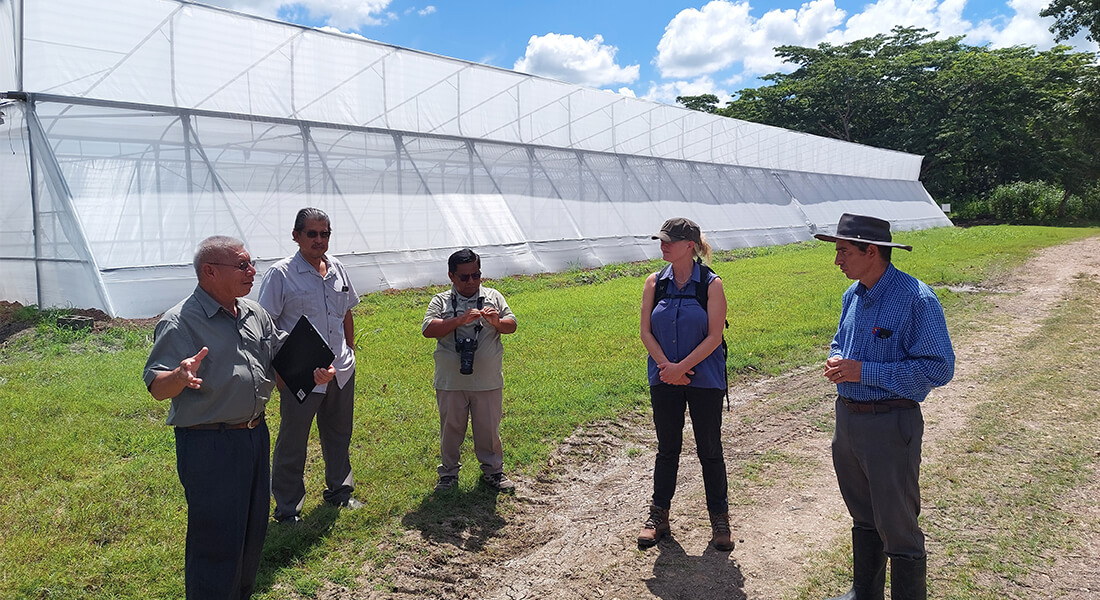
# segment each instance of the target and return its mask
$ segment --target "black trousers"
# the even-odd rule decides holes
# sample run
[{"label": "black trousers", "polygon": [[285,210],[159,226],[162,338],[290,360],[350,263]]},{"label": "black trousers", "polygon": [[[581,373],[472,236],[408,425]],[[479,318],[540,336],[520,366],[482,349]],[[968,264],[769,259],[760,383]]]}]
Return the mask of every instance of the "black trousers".
[{"label": "black trousers", "polygon": [[685,411],[689,411],[703,477],[708,511],[712,513],[724,513],[728,511],[728,483],[721,441],[721,427],[723,390],[659,384],[650,387],[654,422],[658,441],[657,453],[654,468],[654,483],[653,504],[666,509],[670,507],[675,491],[685,423]]},{"label": "black trousers", "polygon": [[183,486],[188,507],[188,519],[185,557],[185,584],[187,599],[248,599],[253,592],[268,521],[270,501],[270,436],[265,421],[252,429],[222,430],[191,430],[180,428],[175,429],[178,475]]}]

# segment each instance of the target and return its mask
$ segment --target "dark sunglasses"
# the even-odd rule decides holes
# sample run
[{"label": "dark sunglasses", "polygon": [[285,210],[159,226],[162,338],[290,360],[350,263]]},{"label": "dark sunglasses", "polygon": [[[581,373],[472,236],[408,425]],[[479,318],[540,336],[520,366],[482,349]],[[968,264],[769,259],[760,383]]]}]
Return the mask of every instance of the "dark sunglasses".
[{"label": "dark sunglasses", "polygon": [[307,230],[302,232],[309,238],[317,238],[319,234],[319,236],[324,239],[330,238],[331,234],[331,230],[321,231],[311,230]]},{"label": "dark sunglasses", "polygon": [[241,271],[247,271],[250,267],[255,269],[256,263],[255,259],[250,261],[243,261],[238,264],[234,264],[211,262],[207,264],[217,265],[222,266],[234,267]]},{"label": "dark sunglasses", "polygon": [[469,274],[456,274],[456,276],[460,281],[464,282],[468,282],[472,279],[476,281],[480,280],[482,275],[480,271]]}]

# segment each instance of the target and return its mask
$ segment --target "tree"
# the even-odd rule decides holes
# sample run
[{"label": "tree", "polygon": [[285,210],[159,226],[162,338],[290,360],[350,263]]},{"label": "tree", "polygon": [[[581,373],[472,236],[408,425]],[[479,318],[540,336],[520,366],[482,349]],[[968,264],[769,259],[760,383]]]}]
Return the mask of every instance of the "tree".
[{"label": "tree", "polygon": [[719,111],[718,104],[719,100],[717,96],[713,94],[704,94],[695,96],[676,96],[676,102],[681,104],[686,108],[707,113],[714,114]]},{"label": "tree", "polygon": [[1054,0],[1039,13],[1042,17],[1055,17],[1055,23],[1049,28],[1056,36],[1056,41],[1068,40],[1078,33],[1082,28],[1089,32],[1085,38],[1091,41],[1100,41],[1100,0]]},{"label": "tree", "polygon": [[940,40],[924,29],[896,27],[892,32],[838,46],[823,43],[815,48],[781,46],[776,54],[799,68],[789,74],[777,73],[761,78],[772,84],[744,91],[719,114],[835,138],[923,155],[921,177],[932,196],[955,202],[981,197],[1000,184],[1043,179],[1076,190],[1100,174],[1100,154],[1094,151],[1098,118],[1091,112],[1098,100],[1086,90],[1094,89],[1098,80],[1090,53],[1072,53],[1063,45],[1041,53],[1027,47],[996,49],[964,45],[958,36]]}]

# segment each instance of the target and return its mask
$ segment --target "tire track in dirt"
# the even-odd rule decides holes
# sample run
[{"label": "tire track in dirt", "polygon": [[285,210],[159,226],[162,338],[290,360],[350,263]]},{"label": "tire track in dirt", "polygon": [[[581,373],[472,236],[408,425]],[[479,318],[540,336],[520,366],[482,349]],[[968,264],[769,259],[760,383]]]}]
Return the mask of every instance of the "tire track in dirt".
[{"label": "tire track in dirt", "polygon": [[[708,548],[709,530],[700,471],[690,434],[686,432],[678,485],[671,515],[673,537],[644,552],[634,542],[649,501],[655,441],[648,415],[631,414],[616,422],[597,423],[573,434],[554,452],[545,477],[517,481],[516,514],[488,538],[470,544],[469,533],[457,532],[452,539],[409,529],[394,548],[395,558],[384,568],[363,573],[360,592],[331,588],[318,596],[324,598],[458,598],[563,600],[605,598],[779,599],[800,584],[809,556],[847,537],[850,521],[837,489],[829,451],[834,388],[812,368],[731,387],[732,412],[722,413],[736,550],[727,554]],[[1013,359],[1014,348],[1040,325],[1079,273],[1100,278],[1100,237],[1041,250],[1021,268],[994,283],[993,308],[975,323],[951,323],[958,362],[954,381],[932,392],[924,406],[926,424],[924,462],[943,460],[939,443],[964,426],[985,369]],[[379,578],[390,582],[395,592],[366,592]],[[1073,582],[1048,580],[1050,591]],[[1088,558],[1095,565],[1097,544],[1091,544]]]}]

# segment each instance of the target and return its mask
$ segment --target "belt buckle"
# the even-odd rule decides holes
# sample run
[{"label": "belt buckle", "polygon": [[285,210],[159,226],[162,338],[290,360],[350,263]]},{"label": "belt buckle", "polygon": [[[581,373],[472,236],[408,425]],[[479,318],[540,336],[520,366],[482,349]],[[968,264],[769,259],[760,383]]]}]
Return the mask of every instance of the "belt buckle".
[{"label": "belt buckle", "polygon": [[255,428],[259,421],[263,416],[262,412],[261,414],[254,417],[247,422],[247,428],[251,430]]}]

